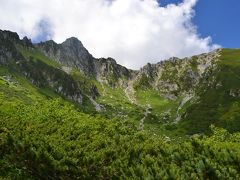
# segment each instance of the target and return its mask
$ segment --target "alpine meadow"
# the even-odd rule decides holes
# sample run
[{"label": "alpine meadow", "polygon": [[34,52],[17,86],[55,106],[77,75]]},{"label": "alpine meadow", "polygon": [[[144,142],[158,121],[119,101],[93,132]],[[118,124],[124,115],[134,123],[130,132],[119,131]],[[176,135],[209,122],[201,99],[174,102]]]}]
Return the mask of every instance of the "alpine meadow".
[{"label": "alpine meadow", "polygon": [[[33,179],[59,179],[63,180],[82,179],[122,179],[153,180],[157,179],[196,180],[240,179],[240,48],[225,48],[213,44],[203,53],[187,56],[166,58],[155,63],[151,61],[138,69],[126,67],[115,58],[98,58],[85,48],[79,37],[69,37],[61,43],[53,38],[40,39],[33,41],[28,37],[22,35],[22,31],[0,30],[0,179],[28,180]],[[179,5],[169,5],[165,8],[183,7],[188,8],[186,4],[194,0],[185,0]],[[114,51],[119,48],[124,41],[119,38],[118,46],[113,45],[103,47]],[[157,0],[143,0],[142,4],[150,3],[146,7]],[[108,2],[108,6],[114,6],[119,0]],[[186,28],[192,24],[187,20],[184,24]],[[201,45],[207,42],[207,38],[201,41]],[[0,28],[4,27],[0,17]],[[136,30],[137,37],[142,29]],[[172,34],[172,40],[178,34]],[[131,0],[131,2],[138,2],[140,0]],[[137,13],[138,8],[131,13]],[[138,58],[133,62],[138,64]],[[144,14],[140,18],[145,19]]]}]

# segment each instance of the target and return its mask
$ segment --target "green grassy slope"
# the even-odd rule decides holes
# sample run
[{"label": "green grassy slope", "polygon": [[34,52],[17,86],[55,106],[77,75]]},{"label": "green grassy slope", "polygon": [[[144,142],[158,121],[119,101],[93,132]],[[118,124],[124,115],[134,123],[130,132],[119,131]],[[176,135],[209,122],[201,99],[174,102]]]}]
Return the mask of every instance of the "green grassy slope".
[{"label": "green grassy slope", "polygon": [[23,47],[19,46],[18,49],[21,53],[26,59],[30,59],[32,57],[33,59],[37,59],[45,63],[50,66],[57,68],[60,68],[61,66],[60,64],[55,61],[52,60],[47,57],[41,52],[38,50],[33,48],[33,49]]},{"label": "green grassy slope", "polygon": [[119,179],[217,179],[240,178],[240,169],[239,165],[240,161],[240,134],[230,134],[225,130],[213,128],[214,132],[211,137],[197,137],[178,143],[167,138],[161,136],[149,134],[143,131],[138,131],[134,124],[130,121],[122,121],[114,120],[110,121],[99,116],[90,116],[76,110],[72,105],[61,100],[47,101],[46,100],[30,106],[21,104],[7,112],[0,109],[0,177],[12,179]]},{"label": "green grassy slope", "polygon": [[[1,66],[2,72],[0,76],[9,76],[14,78],[19,81],[19,88],[23,88],[29,91],[29,94],[32,94],[33,101],[37,101],[34,96],[39,96],[47,98],[53,98],[60,97],[66,100],[66,101],[70,101],[81,108],[82,110],[90,113],[94,112],[94,108],[90,101],[86,95],[90,95],[92,93],[91,91],[94,85],[90,80],[92,80],[83,76],[82,76],[80,72],[76,72],[76,70],[72,70],[71,75],[63,71],[61,65],[45,56],[45,55],[36,49],[32,47],[31,48],[20,45],[17,46],[18,52],[24,57],[19,61],[14,60],[10,64],[5,66]],[[72,99],[72,97],[78,96],[82,95],[82,105]]]},{"label": "green grassy slope", "polygon": [[[220,59],[217,65],[218,68],[214,71],[213,71],[211,76],[212,78],[205,82],[202,82],[202,88],[199,89],[198,95],[200,96],[199,103],[193,105],[188,108],[186,114],[185,119],[180,124],[188,133],[192,134],[197,133],[206,132],[211,124],[214,124],[221,127],[224,127],[231,131],[240,131],[240,123],[239,116],[240,108],[239,104],[240,96],[239,91],[240,93],[240,49],[223,49],[221,53]],[[211,86],[207,87],[207,82],[212,81]]]},{"label": "green grassy slope", "polygon": [[139,103],[143,106],[150,105],[151,109],[152,109],[152,113],[158,117],[161,117],[164,112],[168,111],[172,114],[174,115],[174,112],[176,112],[176,108],[179,102],[178,101],[178,100],[175,101],[169,100],[163,97],[155,90],[138,90],[136,93],[136,97]]},{"label": "green grassy slope", "polygon": [[[45,99],[47,98],[44,95],[44,89],[40,89],[36,87],[35,87],[26,79],[23,76],[16,72],[8,68],[2,67],[0,67],[0,82],[1,86],[0,87],[1,97],[2,103],[8,103],[16,101],[23,102],[27,104],[40,100]],[[58,95],[53,93],[53,91],[50,95],[49,91],[47,94],[52,97],[59,97]]]},{"label": "green grassy slope", "polygon": [[[137,126],[139,122],[143,117],[147,106],[149,105],[150,111],[144,122],[146,130],[159,134],[175,134],[175,130],[178,135],[183,133],[192,134],[206,132],[211,124],[226,128],[231,131],[236,131],[240,129],[238,110],[239,110],[240,82],[240,50],[228,49],[223,49],[216,69],[212,71],[209,79],[203,79],[196,91],[199,98],[198,103],[192,104],[189,102],[179,111],[183,120],[178,124],[170,124],[176,120],[179,105],[183,97],[180,97],[176,100],[169,100],[160,95],[158,92],[148,87],[146,80],[140,84],[144,86],[135,87],[136,91],[135,95],[137,105],[132,103],[127,97],[122,87],[111,88],[106,84],[101,84],[91,77],[87,77],[77,70],[73,68],[69,75],[61,70],[61,65],[54,61],[48,58],[37,49],[18,46],[17,48],[26,60],[20,61],[18,65],[12,64],[7,69],[1,66],[1,80],[4,85],[4,80],[2,77],[6,75],[5,71],[18,81],[23,82],[20,86],[9,86],[11,90],[8,90],[8,86],[2,85],[1,90],[3,95],[3,91],[7,99],[6,93],[14,95],[10,99],[19,96],[16,100],[23,99],[25,102],[36,101],[42,98],[52,98],[61,97],[67,100],[64,94],[68,93],[68,96],[73,94],[77,91],[83,95],[83,104],[74,103],[78,106],[85,112],[91,114],[96,114],[94,106],[88,97],[89,96],[95,97],[97,102],[104,106],[104,110],[100,114],[110,119],[116,117],[120,119],[134,119]],[[195,67],[196,58],[194,56],[191,61],[191,66]],[[63,88],[63,92],[57,92],[59,87]],[[29,75],[22,76],[26,71]],[[210,87],[207,83],[211,82]]]},{"label": "green grassy slope", "polygon": [[[136,104],[132,104],[121,87],[111,88],[105,84],[101,84],[94,79],[86,77],[74,68],[69,74],[61,70],[61,66],[45,56],[37,50],[20,47],[20,52],[26,58],[17,64],[12,62],[6,66],[0,66],[0,178],[7,179],[150,179],[240,179],[240,137],[239,133],[230,134],[228,131],[210,126],[212,124],[227,128],[230,132],[239,131],[240,93],[240,50],[223,49],[217,69],[213,71],[210,80],[202,80],[201,87],[196,91],[199,98],[197,104],[187,104],[183,109],[184,119],[178,124],[166,128],[165,124],[174,121],[181,97],[175,101],[165,99],[156,91],[146,87],[146,83],[143,88],[139,87],[136,91]],[[83,94],[83,101],[82,105],[67,99],[64,93],[57,92],[59,85],[70,95],[78,90]],[[94,95],[98,103],[104,105],[105,110],[97,114],[88,96]],[[189,134],[200,133],[208,131],[211,136],[177,137],[175,135],[183,132]],[[140,121],[145,115],[144,130],[139,129]],[[150,112],[146,117],[145,113],[148,107]],[[211,82],[210,86],[206,85]]]}]

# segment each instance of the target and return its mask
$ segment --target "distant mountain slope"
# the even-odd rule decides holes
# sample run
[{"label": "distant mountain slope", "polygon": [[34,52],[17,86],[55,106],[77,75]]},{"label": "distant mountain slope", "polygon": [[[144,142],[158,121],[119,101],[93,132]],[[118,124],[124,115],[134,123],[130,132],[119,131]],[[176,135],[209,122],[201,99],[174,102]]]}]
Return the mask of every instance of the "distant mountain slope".
[{"label": "distant mountain slope", "polygon": [[[109,58],[94,58],[87,50],[77,38],[70,38],[61,44],[58,44],[53,41],[42,42],[38,44],[32,44],[30,40],[26,37],[21,40],[17,34],[9,31],[0,31],[0,72],[2,86],[0,92],[6,95],[8,91],[19,95],[19,100],[38,101],[35,97],[48,98],[60,97],[75,104],[87,113],[98,113],[111,119],[116,118],[128,120],[133,119],[136,125],[151,132],[171,135],[172,134],[191,134],[208,132],[208,127],[212,124],[226,128],[231,131],[236,131],[240,130],[239,111],[240,106],[239,102],[240,98],[240,49],[221,49],[208,53],[182,59],[174,58],[160,62],[156,64],[148,64],[137,71],[130,70],[116,63],[115,59]],[[16,82],[17,85],[11,86],[11,82]],[[30,90],[27,97],[25,91]],[[23,89],[18,92],[18,87]]]},{"label": "distant mountain slope", "polygon": [[199,87],[196,91],[197,96],[199,97],[197,103],[193,104],[186,109],[183,120],[180,125],[186,128],[187,126],[188,132],[192,133],[201,132],[205,131],[210,124],[214,124],[219,126],[224,127],[232,131],[240,131],[240,121],[239,116],[240,108],[239,104],[240,100],[240,60],[240,50],[236,49],[222,49],[219,54],[218,60],[216,63],[215,68],[210,69],[208,78],[202,79]]}]

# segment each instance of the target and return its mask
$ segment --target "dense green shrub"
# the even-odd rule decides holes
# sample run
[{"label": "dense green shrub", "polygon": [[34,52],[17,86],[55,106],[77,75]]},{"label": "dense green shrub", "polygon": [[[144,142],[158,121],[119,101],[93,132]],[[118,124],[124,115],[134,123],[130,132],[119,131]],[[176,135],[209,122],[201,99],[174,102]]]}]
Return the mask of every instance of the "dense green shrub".
[{"label": "dense green shrub", "polygon": [[180,143],[172,142],[165,138],[148,134],[143,131],[139,131],[135,128],[133,123],[129,122],[114,120],[106,120],[99,116],[93,117],[82,113],[75,110],[73,106],[63,103],[59,100],[53,100],[45,102],[38,103],[33,106],[20,106],[9,114],[0,111],[0,176],[15,179],[96,179],[126,179],[130,178],[137,179],[224,179],[231,178],[235,179],[240,178],[240,134],[230,134],[225,130],[212,127],[213,133],[211,137],[199,136],[193,137]]}]

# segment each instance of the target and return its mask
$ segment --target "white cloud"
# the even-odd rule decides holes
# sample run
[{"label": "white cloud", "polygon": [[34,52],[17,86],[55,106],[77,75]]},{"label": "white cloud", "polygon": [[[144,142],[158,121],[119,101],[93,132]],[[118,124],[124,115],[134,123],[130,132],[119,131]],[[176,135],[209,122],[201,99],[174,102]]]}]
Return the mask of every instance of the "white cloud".
[{"label": "white cloud", "polygon": [[160,7],[157,0],[66,0],[0,0],[0,28],[16,31],[22,35],[27,35],[33,39],[42,36],[40,33],[45,32],[44,27],[39,28],[39,23],[43,22],[51,27],[46,27],[50,32],[47,36],[51,35],[56,42],[63,42],[67,37],[75,36],[79,38],[90,52],[96,57],[111,57],[116,58],[117,62],[130,68],[137,69],[144,65],[148,62],[155,63],[161,60],[172,56],[183,57],[209,51],[220,46],[212,44],[210,37],[203,38],[199,37],[196,28],[191,21],[194,14],[194,7],[198,0],[186,0],[176,5],[172,4],[165,7]]}]

